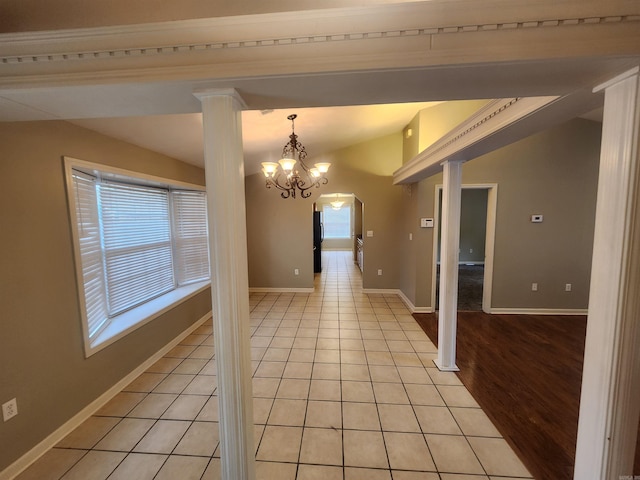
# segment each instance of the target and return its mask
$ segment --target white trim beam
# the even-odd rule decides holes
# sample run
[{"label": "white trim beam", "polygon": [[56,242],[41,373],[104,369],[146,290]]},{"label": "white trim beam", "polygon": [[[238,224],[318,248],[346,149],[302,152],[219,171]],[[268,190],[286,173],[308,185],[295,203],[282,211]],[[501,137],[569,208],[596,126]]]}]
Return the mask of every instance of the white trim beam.
[{"label": "white trim beam", "polygon": [[632,476],[638,424],[640,413],[640,311],[640,212],[640,163],[638,146],[640,133],[640,88],[639,69],[635,68],[597,88],[605,92],[604,113],[589,305],[574,478],[582,480],[615,480]]},{"label": "white trim beam", "polygon": [[250,328],[244,173],[241,120],[241,111],[244,104],[234,90],[210,90],[195,93],[202,103],[203,118],[205,169],[207,191],[210,257],[211,261],[214,340],[218,382],[218,396],[220,416],[219,426],[221,447],[221,479],[255,480],[255,451],[253,435],[252,391],[250,347]]}]

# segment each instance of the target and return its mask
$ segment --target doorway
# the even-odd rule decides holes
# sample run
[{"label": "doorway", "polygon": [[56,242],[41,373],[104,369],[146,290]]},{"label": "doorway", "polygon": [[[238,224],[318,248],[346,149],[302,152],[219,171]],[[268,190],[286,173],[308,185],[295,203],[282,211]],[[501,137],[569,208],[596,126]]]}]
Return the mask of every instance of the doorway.
[{"label": "doorway", "polygon": [[[495,222],[497,201],[497,184],[483,184],[479,185],[463,185],[461,195],[460,247],[458,274],[458,311],[483,311],[490,314],[493,270],[493,263],[495,232]],[[434,261],[432,289],[432,304],[437,311],[439,303],[439,275],[441,240],[442,196],[442,185],[438,185],[435,192],[436,218],[434,236],[437,240],[434,246]]]}]

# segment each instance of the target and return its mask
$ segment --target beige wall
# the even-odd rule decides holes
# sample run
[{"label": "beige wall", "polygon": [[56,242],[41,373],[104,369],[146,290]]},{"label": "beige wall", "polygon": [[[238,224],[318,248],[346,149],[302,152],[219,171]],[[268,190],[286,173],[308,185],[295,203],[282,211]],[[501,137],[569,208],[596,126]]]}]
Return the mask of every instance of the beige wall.
[{"label": "beige wall", "polygon": [[[492,308],[587,309],[599,158],[600,124],[586,120],[576,119],[463,164],[463,184],[498,183],[494,276]],[[405,215],[404,232],[413,230],[416,243],[407,252],[402,261],[405,270],[417,264],[415,278],[403,278],[402,291],[418,306],[431,307],[433,230],[417,228],[418,217],[434,217],[435,185],[443,183],[441,174],[422,181],[413,187],[414,195],[403,203],[409,215]],[[544,223],[531,224],[531,214],[544,214]],[[564,292],[565,283],[573,284],[573,292]],[[538,292],[530,291],[533,281],[539,284]]]},{"label": "beige wall", "polygon": [[[274,189],[265,189],[263,174],[246,177],[247,220],[250,287],[275,288],[313,288],[312,227],[312,203],[322,194],[351,192],[364,203],[363,234],[367,229],[375,232],[373,237],[364,237],[365,270],[363,276],[364,288],[397,288],[399,277],[398,235],[400,219],[402,187],[392,186],[391,174],[402,164],[402,134],[398,133],[352,146],[332,153],[322,159],[333,163],[328,174],[329,184],[319,189],[308,199],[282,199]],[[300,268],[300,274],[297,278],[293,272],[295,268]],[[377,276],[378,269],[382,269],[383,275]]]},{"label": "beige wall", "polygon": [[212,309],[210,290],[198,295],[87,359],[84,354],[71,234],[64,178],[63,155],[197,184],[204,184],[203,170],[64,122],[47,122],[0,123],[0,197],[2,234],[0,238],[1,259],[0,304],[2,308],[2,332],[0,342],[0,404],[17,397],[19,415],[6,423],[0,423],[0,471],[17,459],[205,314]]}]

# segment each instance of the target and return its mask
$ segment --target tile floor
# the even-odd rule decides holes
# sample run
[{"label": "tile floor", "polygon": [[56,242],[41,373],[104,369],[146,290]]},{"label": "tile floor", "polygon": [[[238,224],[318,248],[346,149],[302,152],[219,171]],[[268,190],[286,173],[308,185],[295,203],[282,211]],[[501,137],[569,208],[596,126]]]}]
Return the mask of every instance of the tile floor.
[{"label": "tile floor", "polygon": [[[359,269],[353,264],[350,252],[323,252],[324,271],[317,276],[314,294],[251,294],[251,310],[255,434],[257,480],[486,480],[532,478],[454,373],[439,372],[431,362],[437,351],[396,295],[364,294]],[[216,480],[220,478],[216,371],[211,324],[203,325],[139,377],[101,409],[18,477],[18,480],[123,480]]]}]

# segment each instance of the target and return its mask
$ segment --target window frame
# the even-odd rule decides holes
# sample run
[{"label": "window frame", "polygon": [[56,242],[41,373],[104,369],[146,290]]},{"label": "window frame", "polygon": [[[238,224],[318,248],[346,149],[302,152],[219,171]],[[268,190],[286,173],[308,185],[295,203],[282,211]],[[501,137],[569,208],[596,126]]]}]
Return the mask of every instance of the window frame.
[{"label": "window frame", "polygon": [[[73,250],[79,306],[80,311],[85,354],[87,358],[135,330],[145,325],[161,315],[210,287],[211,279],[196,281],[176,288],[109,319],[94,338],[89,338],[89,327],[85,295],[83,266],[80,246],[74,177],[74,170],[93,176],[124,183],[131,183],[171,190],[206,192],[205,186],[188,183],[95,163],[71,157],[63,156],[69,214],[73,245]],[[174,222],[171,217],[170,223],[172,238],[174,234]],[[168,208],[173,209],[170,200]]]}]

